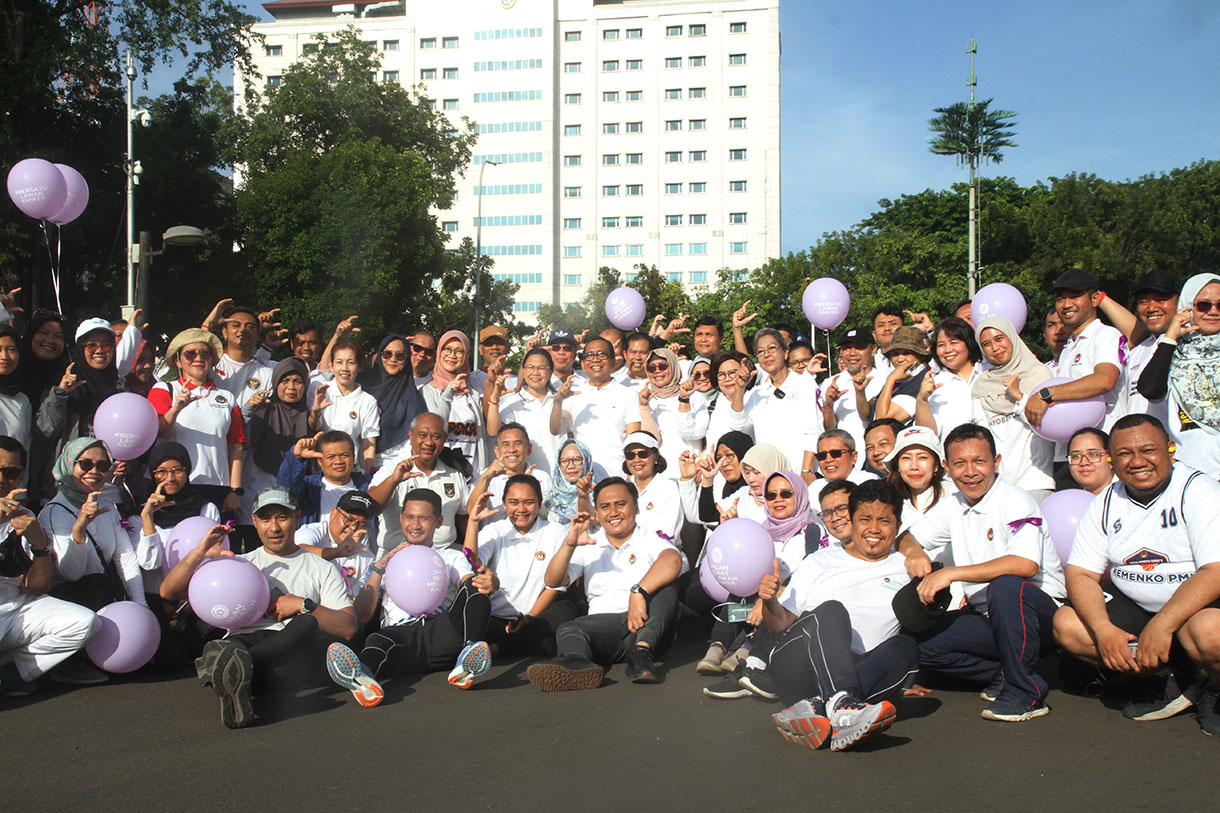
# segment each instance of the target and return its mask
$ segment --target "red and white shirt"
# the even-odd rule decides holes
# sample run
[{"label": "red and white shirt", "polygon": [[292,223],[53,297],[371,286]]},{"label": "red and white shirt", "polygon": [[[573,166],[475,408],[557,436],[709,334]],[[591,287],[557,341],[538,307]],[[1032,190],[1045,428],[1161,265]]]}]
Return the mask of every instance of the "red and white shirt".
[{"label": "red and white shirt", "polygon": [[168,439],[181,443],[189,453],[193,464],[190,476],[192,483],[208,485],[229,485],[229,464],[228,445],[232,443],[245,445],[244,423],[237,398],[231,392],[219,388],[211,378],[203,386],[196,386],[179,377],[176,381],[157,383],[147,396],[158,414],[164,416],[170,411],[179,391],[184,388],[201,397],[187,406],[179,412]]}]

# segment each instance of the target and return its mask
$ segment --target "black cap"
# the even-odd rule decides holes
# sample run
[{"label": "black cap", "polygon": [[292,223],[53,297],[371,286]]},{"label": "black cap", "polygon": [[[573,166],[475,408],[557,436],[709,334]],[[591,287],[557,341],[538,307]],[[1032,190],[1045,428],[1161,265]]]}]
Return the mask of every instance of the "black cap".
[{"label": "black cap", "polygon": [[871,333],[868,329],[858,327],[847,330],[838,343],[839,347],[849,346],[864,347],[874,344],[874,340]]},{"label": "black cap", "polygon": [[[923,578],[915,578],[897,592],[892,600],[892,608],[896,618],[905,630],[915,633],[925,632],[944,616],[951,600],[950,588],[944,588],[936,593],[932,604],[924,604],[916,591]],[[941,568],[942,563],[933,563],[933,570]]]},{"label": "black cap", "polygon": [[1144,276],[1133,290],[1133,294],[1137,295],[1142,292],[1146,291],[1170,294],[1176,294],[1180,292],[1182,285],[1174,276],[1161,269],[1154,269]]},{"label": "black cap", "polygon": [[1069,269],[1060,275],[1053,283],[1052,290],[1085,291],[1097,290],[1099,286],[1098,280],[1091,272],[1081,269]]},{"label": "black cap", "polygon": [[574,334],[570,331],[565,329],[558,329],[551,332],[548,339],[548,345],[553,346],[560,344],[569,344],[573,346],[577,344]]},{"label": "black cap", "polygon": [[368,493],[358,490],[352,490],[343,494],[336,505],[339,509],[353,515],[368,519],[375,517],[379,512],[379,506]]}]

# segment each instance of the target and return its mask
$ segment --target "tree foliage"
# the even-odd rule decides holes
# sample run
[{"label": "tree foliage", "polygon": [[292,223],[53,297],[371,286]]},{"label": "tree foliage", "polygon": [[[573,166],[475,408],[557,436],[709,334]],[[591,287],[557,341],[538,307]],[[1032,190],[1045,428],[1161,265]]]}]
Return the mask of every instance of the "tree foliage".
[{"label": "tree foliage", "polygon": [[1018,146],[1013,139],[1016,113],[1008,110],[990,110],[992,98],[975,103],[959,102],[949,106],[935,109],[937,116],[929,120],[929,129],[937,135],[929,141],[929,150],[935,154],[952,155],[961,163],[976,168],[983,162],[988,161],[998,163],[1002,161],[1003,149]]}]

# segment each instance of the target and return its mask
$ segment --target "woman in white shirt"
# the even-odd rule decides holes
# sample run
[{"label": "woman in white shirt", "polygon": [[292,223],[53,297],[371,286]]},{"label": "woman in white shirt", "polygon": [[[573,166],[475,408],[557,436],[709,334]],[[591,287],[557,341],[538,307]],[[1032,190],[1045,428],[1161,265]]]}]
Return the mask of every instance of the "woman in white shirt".
[{"label": "woman in white shirt", "polygon": [[678,431],[686,441],[698,445],[710,453],[715,453],[722,435],[730,431],[748,431],[750,423],[743,406],[747,385],[748,375],[744,364],[745,356],[736,351],[723,351],[716,354],[707,368],[709,391],[702,396],[698,395],[703,381],[694,378],[707,362],[698,361],[692,367],[690,403],[684,403],[679,398]]},{"label": "woman in white shirt", "polygon": [[422,388],[429,410],[438,412],[446,401],[449,405],[447,447],[461,451],[475,472],[481,472],[489,463],[484,442],[483,393],[478,383],[470,378],[470,339],[459,330],[449,330],[439,338],[437,359],[430,382]]},{"label": "woman in white shirt", "polygon": [[678,539],[683,523],[682,503],[677,481],[672,478],[659,476],[667,469],[667,461],[660,454],[660,445],[653,434],[643,431],[632,432],[625,440],[623,471],[630,477],[638,492],[638,509],[637,524],[642,528],[652,531],[680,549],[681,543]]},{"label": "woman in white shirt", "polygon": [[1096,496],[1105,491],[1114,480],[1114,472],[1108,450],[1109,435],[1097,427],[1085,427],[1075,432],[1069,440],[1067,454],[1070,474],[1079,487]]},{"label": "woman in white shirt", "polygon": [[884,460],[888,469],[887,478],[903,498],[903,510],[900,519],[900,530],[906,530],[950,492],[945,484],[946,472],[942,462],[943,455],[939,438],[933,430],[923,426],[913,426],[897,432],[894,447]]},{"label": "woman in white shirt", "polygon": [[315,391],[314,401],[310,416],[311,429],[324,431],[335,430],[344,432],[350,436],[357,453],[357,463],[365,473],[371,473],[376,467],[376,445],[380,432],[380,412],[376,399],[360,387],[358,377],[365,367],[364,353],[358,342],[349,338],[343,338],[334,342],[329,362],[330,370],[333,375],[333,382],[320,384]]},{"label": "woman in white shirt", "polygon": [[683,436],[680,429],[679,416],[680,408],[691,406],[691,396],[681,394],[680,368],[677,356],[672,350],[663,349],[653,349],[646,362],[647,385],[640,390],[641,422],[646,429],[650,415],[659,433],[660,453],[676,472],[682,451],[699,452],[702,445]]},{"label": "woman in white shirt", "polygon": [[524,355],[519,372],[520,388],[515,392],[505,392],[508,376],[506,372],[489,382],[486,397],[486,426],[489,436],[497,436],[503,423],[517,422],[526,428],[532,447],[527,463],[554,477],[558,474],[553,468],[558,448],[566,438],[553,436],[550,431],[550,418],[553,406],[553,392],[550,385],[554,364],[550,354],[542,348],[533,348]]},{"label": "woman in white shirt", "polygon": [[766,517],[763,494],[764,481],[767,475],[775,471],[787,471],[792,469],[792,465],[786,456],[775,447],[769,444],[756,444],[748,450],[741,460],[741,474],[746,484],[730,495],[718,501],[717,506],[721,515],[721,521],[740,516],[762,523]]},{"label": "woman in white shirt", "polygon": [[21,352],[20,335],[11,325],[0,325],[0,433],[19,441],[24,448],[29,448],[33,413],[29,399],[22,391],[22,377],[18,373]]},{"label": "woman in white shirt", "polygon": [[135,549],[138,562],[141,568],[146,594],[157,594],[166,571],[165,546],[174,527],[183,520],[195,516],[205,516],[217,523],[220,522],[219,506],[227,494],[227,489],[219,486],[197,485],[190,482],[191,461],[188,450],[181,444],[171,441],[160,441],[149,452],[148,467],[155,487],[140,513],[141,531]]},{"label": "woman in white shirt", "polygon": [[939,367],[930,377],[925,379],[916,398],[915,423],[932,428],[942,440],[957,426],[971,421],[971,387],[982,370],[982,354],[970,325],[960,318],[950,317],[940,322],[934,329],[931,340],[935,359]]}]

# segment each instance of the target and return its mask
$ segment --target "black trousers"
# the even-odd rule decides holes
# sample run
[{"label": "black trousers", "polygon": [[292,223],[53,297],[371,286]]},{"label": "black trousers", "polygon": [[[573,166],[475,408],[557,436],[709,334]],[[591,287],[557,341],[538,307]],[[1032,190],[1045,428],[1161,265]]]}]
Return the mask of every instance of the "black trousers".
[{"label": "black trousers", "polygon": [[801,615],[780,637],[771,653],[768,671],[782,705],[788,706],[815,695],[827,700],[840,690],[869,702],[895,698],[913,682],[919,663],[919,645],[912,639],[900,633],[861,655],[853,652],[851,646],[852,633],[850,616],[843,604],[837,601],[828,601]]},{"label": "black trousers", "polygon": [[452,604],[444,613],[401,625],[383,628],[368,635],[358,657],[378,678],[393,674],[422,673],[450,668],[466,643],[483,640],[491,617],[491,606],[489,597],[477,591],[468,579],[459,590]]},{"label": "black trousers", "polygon": [[556,632],[561,625],[580,616],[582,612],[578,604],[558,597],[544,611],[516,633],[508,633],[505,628],[516,620],[492,617],[488,626],[485,640],[490,644],[494,644],[501,655],[530,654],[541,654],[552,658],[556,653]]},{"label": "black trousers", "polygon": [[679,585],[682,586],[683,603],[704,620],[709,632],[708,644],[719,643],[727,649],[740,634],[748,630],[749,626],[743,622],[729,623],[717,615],[724,616],[725,608],[716,609],[720,603],[708,596],[699,579],[698,570],[693,568],[679,579]]},{"label": "black trousers", "polygon": [[678,603],[677,585],[671,584],[654,593],[648,604],[648,617],[641,629],[634,633],[628,630],[628,612],[591,614],[567,622],[558,628],[556,643],[558,656],[575,655],[603,664],[610,664],[624,661],[637,644],[646,644],[659,654],[672,642]]},{"label": "black trousers", "polygon": [[54,597],[86,607],[96,612],[114,601],[113,591],[109,577],[102,573],[92,573],[84,576],[74,581],[61,583],[51,589],[50,594]]},{"label": "black trousers", "polygon": [[278,690],[294,692],[312,683],[324,662],[325,650],[331,641],[320,630],[316,619],[312,615],[302,614],[290,619],[282,630],[262,630],[231,636],[227,639],[248,650],[254,664],[255,672],[252,688],[256,691]]}]

